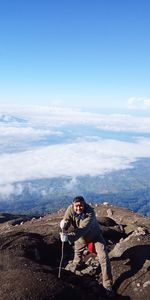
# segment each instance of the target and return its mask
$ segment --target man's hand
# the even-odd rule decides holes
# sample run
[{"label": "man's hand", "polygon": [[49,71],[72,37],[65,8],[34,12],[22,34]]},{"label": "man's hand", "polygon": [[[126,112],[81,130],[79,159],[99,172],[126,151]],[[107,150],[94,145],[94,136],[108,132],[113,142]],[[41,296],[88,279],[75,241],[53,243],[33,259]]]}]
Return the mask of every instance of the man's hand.
[{"label": "man's hand", "polygon": [[61,242],[67,242],[68,240],[68,235],[65,233],[60,233],[60,236]]},{"label": "man's hand", "polygon": [[60,223],[60,227],[62,230],[65,229],[65,228],[67,224],[67,220],[66,222],[63,218]]}]

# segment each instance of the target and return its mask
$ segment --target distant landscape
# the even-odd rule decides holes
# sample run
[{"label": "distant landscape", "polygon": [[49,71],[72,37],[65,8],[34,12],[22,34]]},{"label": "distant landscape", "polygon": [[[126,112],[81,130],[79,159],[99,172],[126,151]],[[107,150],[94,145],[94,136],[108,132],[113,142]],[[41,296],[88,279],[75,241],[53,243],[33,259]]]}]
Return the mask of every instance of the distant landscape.
[{"label": "distant landscape", "polygon": [[48,212],[52,212],[68,205],[72,201],[73,197],[79,194],[83,195],[88,202],[95,203],[99,203],[108,202],[115,205],[129,208],[134,211],[150,217],[150,159],[144,159],[134,164],[134,168],[129,170],[119,171],[110,173],[103,176],[96,176],[92,177],[90,176],[78,177],[74,179],[69,177],[46,179],[29,181],[15,184],[16,188],[21,186],[22,193],[18,195],[12,195],[6,199],[0,199],[0,205],[1,211],[6,212],[39,215],[43,215]]},{"label": "distant landscape", "polygon": [[120,206],[126,207],[134,211],[150,217],[150,119],[146,116],[110,114],[109,115],[76,109],[56,107],[37,107],[36,109],[28,107],[21,110],[18,108],[11,109],[7,111],[1,108],[0,113],[0,211],[3,212],[38,215],[43,215],[48,212],[52,212],[68,205],[74,196],[79,195],[83,195],[88,202],[95,203],[101,203],[106,202]]}]

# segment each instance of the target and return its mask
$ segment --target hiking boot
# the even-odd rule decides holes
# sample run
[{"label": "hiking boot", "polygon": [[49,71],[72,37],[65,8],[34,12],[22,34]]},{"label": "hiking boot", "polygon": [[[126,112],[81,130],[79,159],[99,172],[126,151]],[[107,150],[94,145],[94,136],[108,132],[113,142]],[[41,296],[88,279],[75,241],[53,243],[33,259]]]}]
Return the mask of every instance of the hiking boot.
[{"label": "hiking boot", "polygon": [[113,299],[115,297],[115,293],[112,287],[110,286],[111,287],[105,288],[106,295],[108,299]]},{"label": "hiking boot", "polygon": [[72,272],[79,271],[85,268],[85,263],[84,262],[76,263],[72,261],[70,261],[65,268],[67,270],[71,271]]},{"label": "hiking boot", "polygon": [[88,266],[84,263],[86,262],[79,262],[81,263],[77,263],[76,266],[76,270],[81,270],[87,267]]},{"label": "hiking boot", "polygon": [[67,270],[73,272],[75,272],[76,268],[76,265],[72,262],[70,262],[66,265],[65,270]]}]

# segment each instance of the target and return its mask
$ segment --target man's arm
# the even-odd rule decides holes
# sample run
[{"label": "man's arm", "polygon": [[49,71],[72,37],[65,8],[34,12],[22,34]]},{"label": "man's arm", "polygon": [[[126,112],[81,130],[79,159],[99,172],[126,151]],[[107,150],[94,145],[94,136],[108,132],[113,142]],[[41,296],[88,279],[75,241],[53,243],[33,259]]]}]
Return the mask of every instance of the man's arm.
[{"label": "man's arm", "polygon": [[72,243],[77,240],[81,237],[86,235],[89,231],[91,229],[92,225],[95,221],[95,215],[94,211],[89,212],[86,216],[85,219],[81,220],[80,221],[80,227],[75,230],[75,232],[72,232],[68,234],[68,240]]},{"label": "man's arm", "polygon": [[68,230],[69,226],[70,228],[71,222],[71,218],[72,220],[71,215],[71,206],[72,208],[71,204],[67,209],[63,218],[60,223],[60,227],[63,231],[63,229]]}]

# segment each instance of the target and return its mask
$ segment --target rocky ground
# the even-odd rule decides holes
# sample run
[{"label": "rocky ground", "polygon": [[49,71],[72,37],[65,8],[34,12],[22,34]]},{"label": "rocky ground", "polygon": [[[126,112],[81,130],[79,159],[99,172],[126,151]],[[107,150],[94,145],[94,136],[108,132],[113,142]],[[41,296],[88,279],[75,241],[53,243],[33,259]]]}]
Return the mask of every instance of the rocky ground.
[{"label": "rocky ground", "polygon": [[[100,267],[96,256],[92,256],[87,250],[84,257],[85,264],[83,269],[74,271],[69,269],[67,264],[73,257],[73,247],[66,242],[63,249],[64,254],[61,271],[59,267],[62,251],[62,245],[59,238],[59,224],[64,212],[64,208],[56,213],[47,215],[43,217],[30,219],[24,216],[13,216],[5,214],[0,214],[0,300],[57,300],[61,299],[102,300],[107,299],[101,283],[101,278]],[[104,236],[107,243],[109,254],[111,261],[114,284],[115,295],[114,299],[130,300],[150,300],[150,219],[134,213],[126,209],[112,206],[105,203],[100,205],[93,205]]]}]

